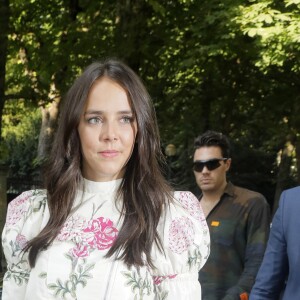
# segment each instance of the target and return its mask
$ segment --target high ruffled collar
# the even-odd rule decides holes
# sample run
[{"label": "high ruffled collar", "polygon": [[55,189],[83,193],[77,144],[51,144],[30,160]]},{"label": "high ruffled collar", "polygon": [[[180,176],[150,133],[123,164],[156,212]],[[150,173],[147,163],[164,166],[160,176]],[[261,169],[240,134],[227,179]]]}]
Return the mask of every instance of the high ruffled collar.
[{"label": "high ruffled collar", "polygon": [[118,179],[110,181],[104,182],[97,182],[89,180],[88,180],[84,178],[83,183],[84,187],[84,191],[90,193],[105,193],[110,194],[116,191],[119,187],[122,181],[122,179]]}]

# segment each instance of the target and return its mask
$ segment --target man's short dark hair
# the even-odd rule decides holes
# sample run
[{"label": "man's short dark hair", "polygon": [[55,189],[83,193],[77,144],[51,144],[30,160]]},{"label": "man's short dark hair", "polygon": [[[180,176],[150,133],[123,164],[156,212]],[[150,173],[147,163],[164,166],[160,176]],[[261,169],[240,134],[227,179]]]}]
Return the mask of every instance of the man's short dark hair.
[{"label": "man's short dark hair", "polygon": [[230,144],[228,139],[225,135],[220,132],[218,132],[209,130],[204,133],[196,138],[194,143],[195,149],[197,149],[203,147],[209,147],[211,146],[220,147],[221,149],[222,156],[225,158],[230,158]]}]

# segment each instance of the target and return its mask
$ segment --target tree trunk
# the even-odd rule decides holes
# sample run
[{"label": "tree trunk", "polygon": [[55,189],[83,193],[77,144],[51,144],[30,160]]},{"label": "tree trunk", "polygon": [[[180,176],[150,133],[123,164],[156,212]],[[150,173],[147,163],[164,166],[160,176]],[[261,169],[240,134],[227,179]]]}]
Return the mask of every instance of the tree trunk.
[{"label": "tree trunk", "polygon": [[55,129],[56,121],[58,113],[58,109],[59,101],[53,101],[52,103],[47,106],[49,107],[43,107],[41,108],[42,116],[42,123],[39,137],[38,150],[38,159],[39,161],[43,161],[47,156],[50,150],[52,139],[53,141],[53,136]]},{"label": "tree trunk", "polygon": [[280,196],[283,190],[287,188],[289,180],[290,175],[290,171],[294,150],[295,152],[295,147],[292,142],[289,140],[285,143],[284,147],[279,154],[280,156],[279,160],[280,160],[278,171],[276,187],[274,200],[273,205],[272,214],[274,215],[278,207],[279,201]]},{"label": "tree trunk", "polygon": [[5,101],[5,77],[6,71],[5,73],[7,54],[7,45],[9,26],[9,0],[0,0],[0,29],[1,27],[0,34],[0,139],[1,141],[2,123],[2,117]]},{"label": "tree trunk", "polygon": [[[49,104],[47,104],[47,107],[41,107],[42,115],[42,123],[39,137],[38,150],[38,159],[41,163],[45,159],[46,159],[50,151],[56,126],[56,123],[59,111],[59,105],[61,98],[54,96],[62,93],[60,82],[64,80],[68,66],[68,60],[66,59],[64,65],[56,72],[54,77],[54,81],[51,85],[51,88],[48,96],[50,100],[51,99],[55,99]],[[77,15],[81,10],[78,0],[69,0],[66,4],[69,11],[70,22],[76,22]],[[61,36],[61,44],[66,43],[69,37],[67,34]],[[68,26],[69,24],[65,25]]]}]

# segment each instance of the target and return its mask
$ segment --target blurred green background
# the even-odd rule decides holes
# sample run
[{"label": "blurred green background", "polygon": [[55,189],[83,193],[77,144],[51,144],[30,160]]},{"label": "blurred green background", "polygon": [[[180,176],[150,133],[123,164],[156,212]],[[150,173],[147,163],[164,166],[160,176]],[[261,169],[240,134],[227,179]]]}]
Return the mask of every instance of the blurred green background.
[{"label": "blurred green background", "polygon": [[1,127],[0,164],[8,167],[8,192],[13,195],[28,187],[38,185],[40,180],[39,167],[49,151],[59,110],[59,103],[76,76],[91,62],[106,57],[118,57],[127,63],[141,76],[153,98],[161,132],[161,139],[163,150],[172,143],[174,152],[165,151],[167,160],[166,175],[176,189],[189,189],[197,193],[191,167],[194,138],[207,129],[221,131],[229,137],[233,146],[233,164],[229,176],[233,183],[261,192],[275,210],[281,190],[300,183],[300,59],[300,1],[266,0],[253,1],[225,0],[183,0],[179,1],[151,0],[120,0],[112,1],[90,0],[0,0],[0,121]]}]

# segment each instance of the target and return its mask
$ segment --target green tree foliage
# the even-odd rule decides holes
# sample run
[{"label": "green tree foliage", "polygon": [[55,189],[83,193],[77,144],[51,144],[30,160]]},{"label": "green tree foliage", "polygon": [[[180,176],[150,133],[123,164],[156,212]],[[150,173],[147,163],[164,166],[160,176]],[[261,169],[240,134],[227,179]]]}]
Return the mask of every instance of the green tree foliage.
[{"label": "green tree foliage", "polygon": [[24,101],[19,101],[17,102],[11,102],[6,105],[3,120],[3,139],[5,140],[7,149],[9,154],[8,166],[10,170],[10,176],[17,178],[22,177],[33,178],[38,175],[36,167],[37,145],[40,127],[41,119],[40,111],[36,108],[27,108]]},{"label": "green tree foliage", "polygon": [[[235,182],[263,192],[271,202],[277,183],[282,181],[283,176],[289,179],[283,185],[277,186],[278,190],[295,184],[300,179],[300,149],[299,134],[300,130],[299,71],[300,65],[298,61],[300,28],[299,0],[274,1],[206,0],[201,1],[189,0],[166,1],[146,0],[111,1],[49,0],[32,0],[28,1],[10,0],[10,29],[6,70],[6,101],[24,100],[24,109],[40,107],[43,112],[43,124],[51,107],[57,105],[76,75],[91,61],[108,56],[120,57],[137,71],[145,82],[153,98],[161,130],[162,145],[173,144],[177,147],[176,155],[168,158],[169,163],[168,178],[173,181],[177,188],[195,188],[191,166],[194,138],[207,129],[219,130],[228,135],[234,147],[231,179]],[[285,153],[287,139],[295,148],[289,161],[283,158],[279,164],[278,153]],[[282,175],[281,169],[290,171],[288,175]],[[39,143],[45,144],[41,137]]]}]

